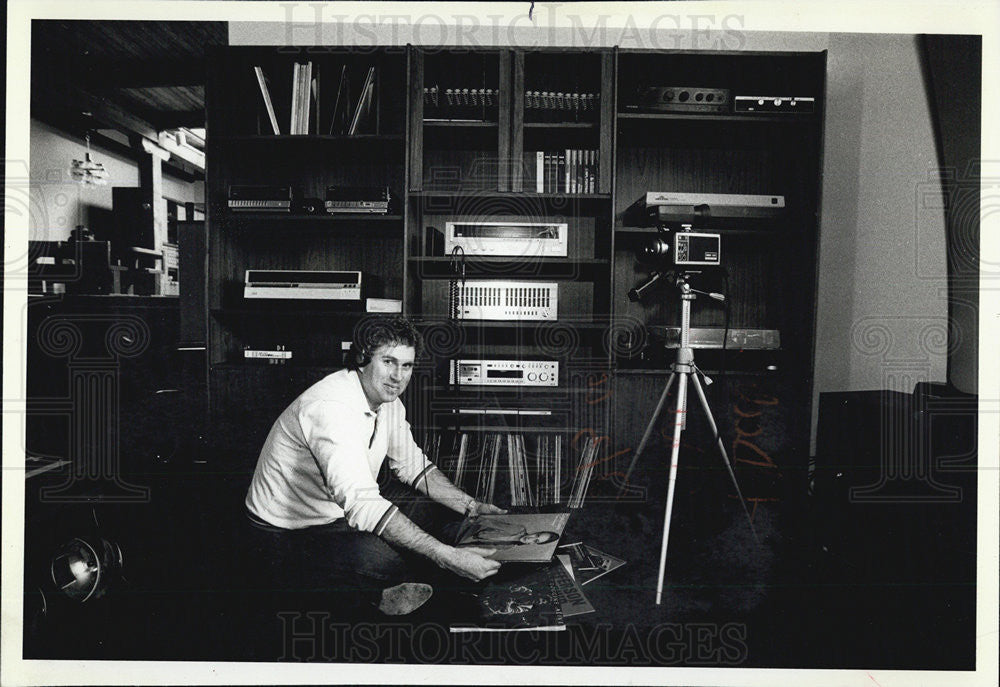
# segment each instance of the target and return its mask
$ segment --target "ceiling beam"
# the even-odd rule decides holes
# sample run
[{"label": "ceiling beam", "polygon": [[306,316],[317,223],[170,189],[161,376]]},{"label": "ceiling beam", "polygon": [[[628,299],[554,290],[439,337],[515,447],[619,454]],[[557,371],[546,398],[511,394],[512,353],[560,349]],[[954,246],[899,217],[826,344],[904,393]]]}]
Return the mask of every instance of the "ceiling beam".
[{"label": "ceiling beam", "polygon": [[184,111],[162,111],[148,114],[158,130],[172,129],[182,127],[193,128],[201,128],[205,126],[206,120],[206,115],[204,109]]},{"label": "ceiling beam", "polygon": [[204,86],[206,82],[206,64],[203,58],[165,60],[135,60],[86,58],[75,66],[77,72],[85,81],[89,90],[100,92],[124,88],[185,87]]},{"label": "ceiling beam", "polygon": [[141,117],[135,115],[111,100],[94,95],[74,85],[65,82],[57,85],[51,80],[44,83],[34,83],[32,89],[33,96],[37,95],[39,106],[49,105],[57,103],[69,108],[78,110],[82,113],[89,112],[94,121],[149,139],[152,143],[158,141],[158,133],[155,126]]},{"label": "ceiling beam", "polygon": [[[89,132],[93,142],[109,150],[138,161],[149,154],[143,151],[140,140],[144,139],[158,144],[159,136],[151,126],[139,117],[124,114],[121,108],[112,104],[96,103],[93,95],[72,93],[69,89],[59,91],[49,85],[34,84],[32,89],[31,116],[58,128],[73,136],[83,138]],[[172,167],[170,173],[185,181],[204,179],[204,170],[179,156],[172,155],[166,164]],[[116,129],[130,136],[131,145],[127,145],[99,133],[98,129],[103,127]],[[142,135],[142,131],[151,132],[152,136]],[[90,116],[84,115],[84,111],[92,112]]]}]

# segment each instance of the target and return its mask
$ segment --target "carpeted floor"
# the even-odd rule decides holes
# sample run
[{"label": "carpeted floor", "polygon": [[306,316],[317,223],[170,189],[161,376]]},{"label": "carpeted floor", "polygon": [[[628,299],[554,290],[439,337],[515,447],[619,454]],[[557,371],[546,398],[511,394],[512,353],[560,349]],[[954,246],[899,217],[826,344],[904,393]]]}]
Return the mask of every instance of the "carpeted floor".
[{"label": "carpeted floor", "polygon": [[[237,560],[239,506],[250,475],[192,464],[179,454],[161,472],[144,475],[154,498],[143,507],[105,504],[96,508],[104,534],[118,539],[125,552],[125,583],[102,599],[75,608],[50,597],[48,613],[26,624],[26,657],[241,660],[327,660],[620,665],[702,665],[767,667],[961,669],[973,666],[974,592],[970,552],[946,551],[905,524],[920,521],[913,509],[882,520],[892,542],[858,528],[825,546],[804,536],[813,529],[801,509],[762,504],[753,515],[760,543],[754,541],[741,508],[710,477],[690,479],[677,491],[662,605],[654,604],[664,496],[651,489],[649,498],[633,504],[598,499],[571,517],[564,540],[582,541],[628,561],[626,565],[583,587],[596,613],[570,619],[566,633],[528,633],[514,638],[449,636],[445,626],[454,609],[447,594],[438,594],[415,616],[367,625],[345,622],[331,596],[235,584],[252,562]],[[87,522],[91,509],[77,505],[57,513],[35,504],[29,530],[55,525],[54,533],[71,531],[68,521]],[[916,545],[948,554],[947,565],[918,560]],[[844,521],[845,527],[876,524],[869,514]],[[38,560],[46,546],[37,537],[30,553]]]}]

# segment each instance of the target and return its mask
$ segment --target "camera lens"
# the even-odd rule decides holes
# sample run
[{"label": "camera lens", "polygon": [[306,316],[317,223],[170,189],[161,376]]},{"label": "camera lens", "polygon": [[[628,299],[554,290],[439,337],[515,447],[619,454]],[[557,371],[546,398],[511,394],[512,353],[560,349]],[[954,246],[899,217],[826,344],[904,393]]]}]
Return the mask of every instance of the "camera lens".
[{"label": "camera lens", "polygon": [[670,249],[670,245],[668,241],[660,238],[656,238],[649,241],[642,247],[640,259],[649,262],[657,262],[669,255]]}]

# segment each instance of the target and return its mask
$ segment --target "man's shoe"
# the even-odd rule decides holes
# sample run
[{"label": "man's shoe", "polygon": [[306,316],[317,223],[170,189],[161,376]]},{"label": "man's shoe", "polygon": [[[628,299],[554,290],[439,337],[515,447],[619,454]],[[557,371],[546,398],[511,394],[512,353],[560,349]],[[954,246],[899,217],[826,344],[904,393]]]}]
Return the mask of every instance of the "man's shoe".
[{"label": "man's shoe", "polygon": [[384,615],[395,616],[408,615],[419,608],[433,595],[433,589],[429,584],[410,582],[405,582],[383,590],[378,608]]}]

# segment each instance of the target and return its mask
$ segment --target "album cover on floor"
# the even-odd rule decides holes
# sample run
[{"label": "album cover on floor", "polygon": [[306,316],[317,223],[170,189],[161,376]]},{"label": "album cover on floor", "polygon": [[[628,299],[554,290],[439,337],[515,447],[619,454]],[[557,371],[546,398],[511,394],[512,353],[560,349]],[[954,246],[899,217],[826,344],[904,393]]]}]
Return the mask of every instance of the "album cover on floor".
[{"label": "album cover on floor", "polygon": [[624,565],[626,561],[579,542],[559,546],[559,551],[569,556],[578,581],[582,586]]},{"label": "album cover on floor", "polygon": [[[469,610],[470,620],[466,622],[458,622],[450,625],[450,632],[498,632],[531,630],[542,631],[560,631],[565,629],[562,601],[555,580],[549,567],[540,567],[525,573],[519,571],[512,575],[499,574],[475,593],[474,602]],[[558,562],[552,566],[561,567]]]}]

